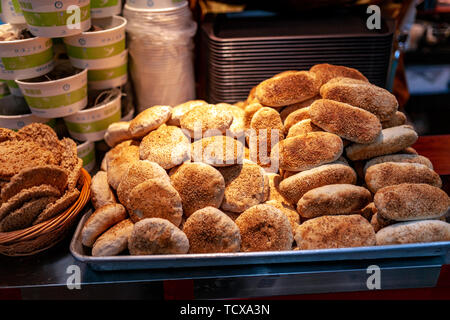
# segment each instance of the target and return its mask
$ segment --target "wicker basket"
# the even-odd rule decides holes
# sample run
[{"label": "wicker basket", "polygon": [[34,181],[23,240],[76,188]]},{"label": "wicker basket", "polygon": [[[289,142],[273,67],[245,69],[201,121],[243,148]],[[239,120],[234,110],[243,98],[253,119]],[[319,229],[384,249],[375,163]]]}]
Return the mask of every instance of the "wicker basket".
[{"label": "wicker basket", "polygon": [[78,215],[82,210],[90,198],[90,188],[91,178],[88,172],[83,168],[80,179],[81,190],[80,195],[74,204],[64,212],[53,218],[39,224],[29,227],[25,229],[8,232],[0,233],[0,254],[11,256],[22,256],[33,255],[50,248],[63,239],[75,221]]}]

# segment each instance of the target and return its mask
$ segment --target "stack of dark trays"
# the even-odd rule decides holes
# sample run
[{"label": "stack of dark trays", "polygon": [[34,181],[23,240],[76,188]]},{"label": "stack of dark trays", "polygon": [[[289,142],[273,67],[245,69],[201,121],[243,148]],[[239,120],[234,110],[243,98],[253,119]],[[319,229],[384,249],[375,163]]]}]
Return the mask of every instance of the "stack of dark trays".
[{"label": "stack of dark trays", "polygon": [[201,54],[203,58],[203,70],[206,99],[211,103],[227,102],[232,103],[246,99],[252,87],[276,74],[286,70],[307,70],[317,63],[327,63],[346,66],[358,69],[374,84],[382,87],[386,86],[391,60],[394,29],[393,21],[381,19],[381,29],[370,30],[366,24],[367,15],[344,12],[332,15],[328,14],[290,17],[274,14],[245,12],[244,14],[226,14],[210,17],[202,24]]}]

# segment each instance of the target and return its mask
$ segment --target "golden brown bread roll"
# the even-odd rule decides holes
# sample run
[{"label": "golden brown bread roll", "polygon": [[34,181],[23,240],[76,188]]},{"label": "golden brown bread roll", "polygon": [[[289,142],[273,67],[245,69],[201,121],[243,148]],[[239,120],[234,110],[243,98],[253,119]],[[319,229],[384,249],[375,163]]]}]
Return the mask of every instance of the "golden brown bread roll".
[{"label": "golden brown bread roll", "polygon": [[349,166],[341,164],[327,164],[305,171],[296,174],[287,178],[280,182],[279,189],[280,193],[292,204],[296,204],[304,194],[310,190],[326,185],[343,183],[346,184],[355,184],[357,179],[355,171]]},{"label": "golden brown bread roll", "polygon": [[186,102],[185,102],[174,107],[172,110],[170,119],[167,121],[167,125],[180,126],[180,121],[183,115],[193,109],[199,106],[209,104],[205,101],[201,100],[191,100]]},{"label": "golden brown bread roll", "polygon": [[126,171],[122,177],[121,181],[117,189],[117,196],[121,204],[128,208],[128,201],[129,195],[133,188],[149,179],[154,179],[158,178],[170,180],[165,170],[159,165],[157,163],[145,160],[140,160],[131,164]]},{"label": "golden brown bread roll", "polygon": [[320,82],[313,73],[306,71],[286,71],[262,82],[257,86],[255,94],[257,99],[263,104],[267,106],[278,107],[286,106],[306,100],[313,97],[318,94],[320,87]]},{"label": "golden brown bread roll", "polygon": [[191,144],[190,139],[186,137],[181,129],[175,126],[168,126],[164,124],[157,129],[152,131],[143,138],[139,147],[140,159],[155,162],[165,169],[170,169],[190,159],[190,150]]},{"label": "golden brown bread roll", "polygon": [[363,209],[372,199],[370,191],[362,187],[349,184],[334,184],[332,185],[327,185],[310,190],[304,194],[297,204],[297,211],[301,216],[303,218],[313,218],[325,215],[333,215],[348,214]]},{"label": "golden brown bread roll", "polygon": [[157,129],[161,125],[165,123],[170,117],[172,108],[169,106],[154,106],[147,109],[138,114],[135,118],[130,121],[129,128],[129,132],[132,137],[138,139],[142,138],[146,135],[151,131]]},{"label": "golden brown bread roll", "polygon": [[397,110],[398,106],[397,98],[388,91],[380,87],[378,87],[365,81],[356,80],[347,78],[334,78],[321,87],[320,92],[322,98],[347,103],[355,107],[358,107],[368,111],[374,114],[382,121],[386,121],[390,119]]},{"label": "golden brown bread roll", "polygon": [[216,105],[209,104],[205,105],[201,105],[194,108],[183,115],[180,120],[180,124],[185,133],[192,138],[198,139],[215,135],[225,134],[227,129],[229,129],[233,121],[233,113],[226,107],[222,105]]},{"label": "golden brown bread roll", "polygon": [[280,111],[280,116],[284,124],[286,118],[292,113],[300,109],[302,109],[310,106],[315,100],[320,99],[321,99],[320,95],[317,95],[313,97],[304,101],[290,105],[287,106]]},{"label": "golden brown bread roll", "polygon": [[381,123],[383,129],[393,127],[402,125],[406,124],[407,119],[405,114],[403,112],[397,111],[392,115],[390,119],[386,120]]},{"label": "golden brown bread roll", "polygon": [[325,63],[323,64],[317,64],[310,68],[310,72],[314,73],[319,80],[322,85],[326,83],[332,79],[338,77],[343,77],[355,79],[364,81],[368,83],[368,79],[360,72],[356,69],[343,66],[335,65]]},{"label": "golden brown bread roll", "polygon": [[387,186],[400,184],[403,183],[424,183],[432,185],[439,188],[443,185],[440,176],[431,169],[424,165],[415,163],[386,162],[384,163],[377,164],[368,168],[365,175],[365,181],[369,189],[374,193]]},{"label": "golden brown bread roll", "polygon": [[250,124],[254,114],[260,109],[264,107],[259,103],[253,103],[248,105],[247,105],[244,110],[244,127],[246,128],[250,128]]},{"label": "golden brown bread roll", "polygon": [[225,189],[225,180],[219,171],[210,165],[203,163],[185,163],[180,166],[171,174],[170,178],[172,186],[177,190],[182,200],[183,211],[185,216],[188,217],[195,212],[206,207],[210,207],[219,208],[223,200]]},{"label": "golden brown bread roll", "polygon": [[375,232],[370,223],[360,215],[339,215],[337,216],[324,216],[308,220],[302,223],[297,229],[295,233],[295,240],[300,250],[307,250],[333,248],[372,246],[376,244]]},{"label": "golden brown bread roll", "polygon": [[239,252],[241,240],[239,229],[234,221],[224,213],[217,209],[212,207],[206,207],[194,212],[186,221],[183,227],[183,231],[186,235],[189,241],[189,253],[209,253],[232,252]]},{"label": "golden brown bread roll", "polygon": [[171,185],[169,180],[164,178],[156,178],[152,179],[149,179],[133,188],[129,194],[128,199],[128,206],[130,217],[135,223],[146,218],[160,218],[168,220],[176,226],[179,226],[181,222],[183,211],[181,198],[175,188]]},{"label": "golden brown bread roll", "polygon": [[410,146],[416,142],[418,138],[418,136],[416,132],[408,126],[399,126],[382,130],[375,142],[368,144],[362,144],[354,143],[346,148],[346,155],[351,160],[363,160],[373,158],[378,156],[390,154],[398,152]]},{"label": "golden brown bread roll", "polygon": [[111,148],[124,141],[132,139],[132,136],[129,130],[130,124],[129,122],[125,121],[119,121],[121,122],[116,122],[109,125],[105,133],[104,138],[105,141],[107,145]]},{"label": "golden brown bread roll", "polygon": [[284,139],[283,126],[279,113],[275,109],[267,107],[263,107],[254,114],[251,121],[247,136],[247,141],[250,153],[250,160],[262,165],[270,164],[270,153],[273,145]]},{"label": "golden brown bread roll", "polygon": [[376,157],[368,161],[364,166],[364,174],[368,168],[374,165],[386,162],[393,162],[412,163],[416,163],[424,165],[433,170],[433,165],[431,161],[427,158],[423,156],[415,154],[390,154],[392,155],[387,155]]},{"label": "golden brown bread roll", "polygon": [[247,160],[244,160],[242,164],[238,164],[233,166],[217,168],[225,179],[225,192],[221,207],[222,210],[234,212],[242,212],[253,206],[265,201],[268,185],[266,187],[266,181],[268,184],[268,179],[266,180],[264,170],[257,164]]},{"label": "golden brown bread roll", "polygon": [[371,113],[360,108],[354,107],[348,104],[326,99],[321,99],[315,101],[309,108],[309,112],[312,122],[324,130],[335,134],[341,137],[353,142],[365,144],[374,142],[380,134],[382,129],[381,124],[377,117]]},{"label": "golden brown bread roll", "polygon": [[136,223],[128,240],[128,248],[131,255],[142,255],[165,254],[184,254],[188,252],[189,248],[189,242],[185,234],[172,223],[165,219],[157,218],[146,218]]},{"label": "golden brown bread roll", "polygon": [[376,237],[377,245],[392,245],[396,244],[419,243],[443,241],[450,241],[450,224],[442,221],[434,220],[424,220],[422,221],[418,221],[398,223],[383,228],[377,232]]},{"label": "golden brown bread roll", "polygon": [[311,109],[308,107],[304,107],[306,108],[299,109],[289,114],[284,121],[284,132],[287,134],[292,126],[299,122],[303,120],[310,119],[309,110]]},{"label": "golden brown bread roll", "polygon": [[81,240],[84,245],[90,247],[94,244],[97,238],[104,232],[112,226],[121,221],[127,219],[127,213],[125,207],[120,204],[108,204],[94,211],[85,223],[81,231]]},{"label": "golden brown bread roll", "polygon": [[114,256],[119,254],[125,250],[128,246],[128,239],[132,232],[134,225],[130,219],[126,219],[116,224],[101,235],[95,242],[92,248],[92,256]]},{"label": "golden brown bread roll", "polygon": [[436,187],[426,184],[415,184],[406,183],[395,185],[382,188],[374,195],[374,202],[378,212],[383,218],[399,221],[403,221],[438,218],[446,214],[450,206],[450,200],[447,194],[442,190]]},{"label": "golden brown bread roll", "polygon": [[302,136],[295,136],[281,141],[272,148],[271,155],[271,163],[279,163],[279,168],[291,171],[301,171],[310,169],[320,165],[332,162],[336,160],[341,156],[343,148],[342,138],[334,134],[326,132],[313,132]]},{"label": "golden brown bread roll", "polygon": [[213,137],[208,137],[198,140],[191,144],[191,160],[194,162],[202,162],[217,167],[224,167],[233,165],[242,162],[244,150],[244,145],[240,141],[228,136],[211,136]]},{"label": "golden brown bread roll", "polygon": [[117,202],[115,196],[110,187],[108,183],[107,177],[107,173],[103,171],[99,171],[92,177],[91,184],[91,201],[95,210],[105,205],[109,204],[113,204]]},{"label": "golden brown bread roll", "polygon": [[278,209],[273,206],[264,204],[260,204],[252,207],[243,212],[236,220],[235,222],[239,228],[241,236],[241,252],[267,251],[278,251],[289,250],[292,248],[293,236],[291,226],[287,217]]},{"label": "golden brown bread roll", "polygon": [[312,119],[305,119],[291,126],[286,137],[287,138],[288,138],[299,135],[304,135],[308,133],[313,132],[324,131],[323,129],[315,125],[311,120]]},{"label": "golden brown bread roll", "polygon": [[266,173],[267,181],[268,181],[269,193],[267,199],[267,201],[273,200],[281,203],[290,205],[290,202],[286,199],[284,197],[280,192],[279,189],[279,185],[282,180],[281,176],[279,174],[275,173]]},{"label": "golden brown bread roll", "polygon": [[299,215],[293,206],[288,204],[282,203],[278,201],[274,200],[272,200],[264,202],[264,204],[273,206],[278,209],[284,214],[285,214],[289,221],[292,229],[293,234],[295,232],[296,228],[300,223],[300,217]]},{"label": "golden brown bread roll", "polygon": [[123,147],[118,155],[111,160],[110,159],[111,155],[108,156],[107,169],[107,177],[109,185],[116,191],[121,181],[123,176],[126,172],[131,164],[135,162],[139,161],[139,146],[132,144],[131,145]]}]

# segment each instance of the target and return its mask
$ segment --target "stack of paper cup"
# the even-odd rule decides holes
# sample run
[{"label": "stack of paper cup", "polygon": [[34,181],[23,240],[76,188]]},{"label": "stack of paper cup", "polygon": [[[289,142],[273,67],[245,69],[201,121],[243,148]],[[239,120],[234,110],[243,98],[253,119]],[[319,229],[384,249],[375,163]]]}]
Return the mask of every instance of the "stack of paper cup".
[{"label": "stack of paper cup", "polygon": [[91,0],[91,17],[94,18],[101,18],[108,17],[116,15],[120,15],[122,10],[122,1],[120,0]]},{"label": "stack of paper cup", "polygon": [[107,17],[109,18],[92,19],[92,24],[103,29],[99,31],[86,32],[73,36],[64,38],[67,52],[72,65],[78,68],[88,69],[88,80],[89,88],[99,90],[112,88],[124,85],[127,81],[127,56],[125,30],[127,22],[125,18],[119,16]]},{"label": "stack of paper cup", "polygon": [[175,105],[195,98],[195,84],[193,64],[193,39],[197,26],[188,7],[187,1],[155,0],[150,1],[128,0],[122,12],[128,21],[127,29],[130,59],[130,74],[133,80],[139,112],[154,105]]},{"label": "stack of paper cup", "polygon": [[91,27],[90,10],[90,0],[20,0],[19,3],[29,29],[32,34],[39,37],[50,37],[48,38],[63,37],[78,34],[83,31],[87,30]]}]

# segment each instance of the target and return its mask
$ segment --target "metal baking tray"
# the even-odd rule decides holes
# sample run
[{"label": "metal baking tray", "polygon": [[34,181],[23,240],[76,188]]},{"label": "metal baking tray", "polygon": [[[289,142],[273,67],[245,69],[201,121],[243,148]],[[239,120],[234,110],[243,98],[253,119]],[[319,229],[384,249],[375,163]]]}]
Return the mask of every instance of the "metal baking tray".
[{"label": "metal baking tray", "polygon": [[91,257],[88,249],[81,244],[81,228],[93,210],[89,210],[80,220],[72,239],[70,246],[70,250],[75,259],[89,265],[93,270],[102,271],[135,270],[154,269],[172,269],[206,267],[239,266],[279,264],[306,264],[314,262],[325,263],[329,262],[382,259],[399,259],[422,257],[441,257],[444,264],[446,256],[450,258],[450,242],[438,242],[432,243],[367,247],[332,249],[292,251],[279,251],[243,253],[189,254],[159,255],[135,256],[123,255],[108,257]]}]

